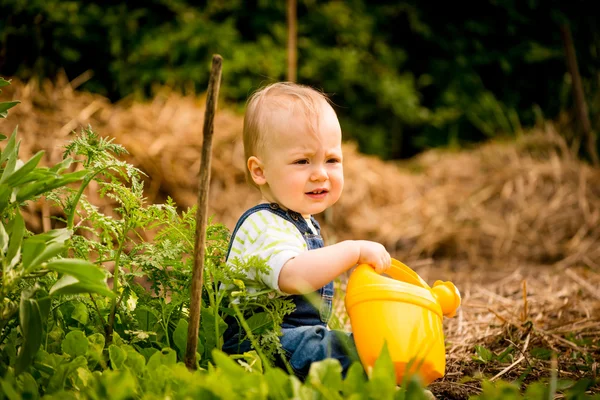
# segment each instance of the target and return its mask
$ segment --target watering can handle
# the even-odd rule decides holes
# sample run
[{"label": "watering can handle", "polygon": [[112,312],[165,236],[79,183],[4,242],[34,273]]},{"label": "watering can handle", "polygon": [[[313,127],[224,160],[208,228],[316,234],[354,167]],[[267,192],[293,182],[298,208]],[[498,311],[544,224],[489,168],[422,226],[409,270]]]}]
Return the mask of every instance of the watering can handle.
[{"label": "watering can handle", "polygon": [[428,289],[430,289],[429,285],[415,272],[410,268],[401,262],[393,258],[392,259],[392,263],[389,269],[384,273],[394,279],[408,283]]}]

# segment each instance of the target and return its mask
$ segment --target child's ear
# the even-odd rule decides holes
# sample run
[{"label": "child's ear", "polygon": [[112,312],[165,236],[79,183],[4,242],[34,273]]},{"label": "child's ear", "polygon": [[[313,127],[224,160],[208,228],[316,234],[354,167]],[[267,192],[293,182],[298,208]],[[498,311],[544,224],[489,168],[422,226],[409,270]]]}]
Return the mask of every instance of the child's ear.
[{"label": "child's ear", "polygon": [[263,164],[260,159],[254,156],[248,157],[247,167],[253,180],[256,185],[262,185],[266,184],[266,178],[264,172],[264,168]]}]

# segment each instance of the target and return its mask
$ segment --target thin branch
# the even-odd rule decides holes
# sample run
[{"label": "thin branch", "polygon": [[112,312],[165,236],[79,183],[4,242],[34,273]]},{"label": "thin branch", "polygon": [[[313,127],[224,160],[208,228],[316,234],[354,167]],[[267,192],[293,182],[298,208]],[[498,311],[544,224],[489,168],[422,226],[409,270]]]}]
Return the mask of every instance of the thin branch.
[{"label": "thin branch", "polygon": [[208,207],[208,195],[210,179],[212,141],[214,116],[215,116],[221,78],[222,58],[219,54],[214,54],[212,61],[212,67],[209,79],[203,129],[203,139],[198,188],[199,193],[197,210],[194,252],[194,263],[191,292],[189,325],[188,326],[186,352],[184,361],[189,370],[196,369],[196,350],[200,325],[201,303],[201,297],[203,285],[203,277]]}]

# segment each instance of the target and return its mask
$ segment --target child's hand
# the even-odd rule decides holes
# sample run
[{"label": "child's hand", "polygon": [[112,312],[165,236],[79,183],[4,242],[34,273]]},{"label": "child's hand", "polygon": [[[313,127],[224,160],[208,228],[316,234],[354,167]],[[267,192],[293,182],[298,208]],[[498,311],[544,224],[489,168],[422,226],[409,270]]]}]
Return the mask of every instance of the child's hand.
[{"label": "child's hand", "polygon": [[360,251],[358,262],[358,264],[368,264],[374,267],[375,271],[380,274],[385,272],[391,265],[391,256],[382,244],[370,241],[360,240],[356,242],[358,243]]}]

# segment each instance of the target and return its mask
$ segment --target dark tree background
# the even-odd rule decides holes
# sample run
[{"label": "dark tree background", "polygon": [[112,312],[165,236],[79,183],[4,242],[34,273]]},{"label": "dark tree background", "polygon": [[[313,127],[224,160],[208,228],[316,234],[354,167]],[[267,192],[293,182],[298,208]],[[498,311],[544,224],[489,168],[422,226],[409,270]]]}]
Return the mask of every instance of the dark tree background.
[{"label": "dark tree background", "polygon": [[[351,0],[343,1],[298,0],[298,82],[317,86],[330,94],[342,121],[345,137],[357,140],[362,151],[390,159],[409,157],[424,149],[437,146],[463,146],[499,135],[513,135],[542,118],[554,119],[562,112],[571,112],[573,103],[559,26],[570,26],[593,128],[600,128],[600,35],[597,30],[599,14],[592,11],[592,1],[524,0],[487,0],[452,3],[428,0],[392,1]],[[71,80],[88,70],[94,73],[82,88],[101,93],[115,101],[130,94],[142,98],[152,96],[155,85],[166,84],[180,90],[206,90],[211,55],[219,52],[224,58],[222,100],[242,109],[246,96],[262,84],[285,79],[287,46],[286,2],[279,0],[238,1],[144,0],[115,1],[65,0],[0,0],[0,75],[7,76],[51,78],[63,69]]]}]

